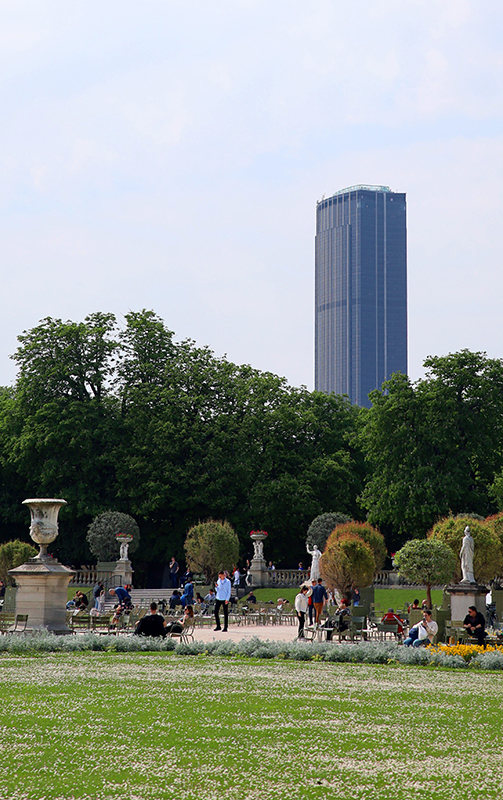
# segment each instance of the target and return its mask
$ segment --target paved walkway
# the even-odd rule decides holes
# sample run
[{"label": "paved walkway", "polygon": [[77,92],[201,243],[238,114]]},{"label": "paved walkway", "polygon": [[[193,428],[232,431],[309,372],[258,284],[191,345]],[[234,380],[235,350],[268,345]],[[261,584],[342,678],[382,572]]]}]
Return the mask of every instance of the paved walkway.
[{"label": "paved walkway", "polygon": [[291,642],[297,637],[297,625],[293,626],[289,625],[245,625],[241,626],[235,625],[230,625],[227,632],[215,632],[212,627],[196,627],[194,631],[194,640],[204,642],[229,640],[237,642],[257,637],[263,640]]}]

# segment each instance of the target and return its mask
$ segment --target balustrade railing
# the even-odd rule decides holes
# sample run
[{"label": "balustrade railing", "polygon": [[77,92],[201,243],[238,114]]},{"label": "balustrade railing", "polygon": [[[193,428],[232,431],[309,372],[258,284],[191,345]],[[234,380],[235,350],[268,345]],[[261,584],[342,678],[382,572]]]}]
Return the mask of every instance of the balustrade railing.
[{"label": "balustrade railing", "polygon": [[97,570],[96,568],[91,568],[76,570],[75,574],[71,580],[69,585],[86,586],[93,586],[100,581],[107,585],[110,580],[113,573],[110,571]]},{"label": "balustrade railing", "polygon": [[293,587],[301,585],[303,582],[309,579],[309,570],[292,569],[292,570],[279,569],[269,571],[270,579],[270,585],[284,588],[289,587]]}]

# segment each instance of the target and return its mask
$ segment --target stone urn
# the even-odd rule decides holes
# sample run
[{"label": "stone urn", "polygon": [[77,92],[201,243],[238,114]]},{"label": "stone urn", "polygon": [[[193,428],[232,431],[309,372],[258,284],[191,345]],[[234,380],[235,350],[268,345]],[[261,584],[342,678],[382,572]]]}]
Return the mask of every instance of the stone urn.
[{"label": "stone urn", "polygon": [[120,556],[119,560],[128,560],[128,549],[129,545],[133,540],[133,536],[127,534],[119,533],[115,537],[120,546]]},{"label": "stone urn", "polygon": [[22,504],[28,506],[31,515],[30,536],[40,547],[40,554],[8,572],[16,581],[16,614],[28,614],[28,631],[45,630],[58,634],[67,634],[71,633],[66,623],[66,606],[68,585],[75,573],[52,556],[47,553],[47,548],[58,536],[58,511],[67,502],[62,499],[46,498],[26,499]]},{"label": "stone urn", "polygon": [[59,530],[58,525],[58,517],[59,511],[62,506],[67,504],[65,500],[61,499],[42,499],[26,499],[22,504],[28,506],[31,516],[30,535],[33,541],[41,547],[37,558],[43,560],[52,557],[47,554],[47,546],[57,538]]}]

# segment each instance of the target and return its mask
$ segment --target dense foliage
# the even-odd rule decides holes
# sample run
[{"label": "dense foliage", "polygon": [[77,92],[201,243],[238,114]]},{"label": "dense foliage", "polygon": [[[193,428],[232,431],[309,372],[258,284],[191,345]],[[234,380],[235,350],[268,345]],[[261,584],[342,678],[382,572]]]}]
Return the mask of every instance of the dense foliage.
[{"label": "dense foliage", "polygon": [[322,552],[329,536],[336,526],[352,521],[348,515],[338,512],[327,512],[319,515],[313,520],[308,529],[306,539],[306,545],[311,548],[316,544]]},{"label": "dense foliage", "polygon": [[6,585],[15,583],[8,574],[9,570],[21,565],[29,559],[35,557],[39,551],[30,544],[17,540],[13,540],[0,545],[0,578]]},{"label": "dense foliage", "polygon": [[236,533],[227,521],[209,520],[192,527],[189,531],[185,543],[185,550],[189,567],[192,571],[204,574],[207,584],[214,582],[218,576],[220,570],[231,571],[233,564],[237,565],[239,557],[239,541]]},{"label": "dense foliage", "polygon": [[120,512],[107,511],[95,517],[88,529],[86,538],[92,553],[99,561],[109,562],[119,559],[120,545],[116,538],[117,534],[122,533],[132,537],[128,547],[129,554],[133,553],[138,549],[140,541],[140,531],[136,522],[130,515]]},{"label": "dense foliage", "polygon": [[[292,566],[304,557],[306,535],[312,522],[332,508],[352,519],[364,519],[382,529],[389,550],[397,549],[407,538],[422,537],[444,515],[470,512],[485,516],[503,509],[503,362],[466,351],[426,361],[427,376],[415,384],[398,374],[372,395],[371,410],[353,408],[345,398],[291,387],[280,376],[233,364],[189,340],[176,343],[173,332],[152,311],[128,312],[122,330],[112,314],[94,313],[80,323],[48,318],[19,337],[20,346],[13,357],[19,367],[15,387],[0,389],[0,511],[3,539],[23,538],[28,522],[21,500],[35,496],[61,496],[69,503],[60,513],[60,534],[50,551],[67,563],[80,564],[92,560],[85,534],[91,519],[111,508],[134,516],[142,531],[142,543],[135,557],[135,580],[158,584],[171,554],[180,560],[187,531],[202,518],[227,518],[239,536],[243,556],[252,555],[248,531],[260,527],[269,531],[266,556],[281,566]],[[318,529],[319,547],[329,531]]]},{"label": "dense foliage", "polygon": [[436,585],[444,585],[451,582],[456,568],[456,557],[450,547],[442,541],[435,539],[419,540],[409,540],[394,556],[394,563],[399,575],[413,583],[424,584],[427,590],[427,602],[429,609],[433,608],[431,593],[431,586]]},{"label": "dense foliage", "polygon": [[360,501],[368,511],[370,521],[393,529],[396,542],[402,542],[409,537],[422,537],[440,517],[467,511],[485,515],[495,510],[495,498],[500,497],[493,485],[503,466],[503,361],[465,350],[445,357],[430,357],[425,361],[426,377],[414,384],[404,375],[396,374],[378,391],[371,393],[373,407],[367,412],[361,434],[361,444],[367,457],[369,477]]},{"label": "dense foliage", "polygon": [[462,576],[459,554],[461,547],[465,528],[468,524],[474,542],[474,575],[476,580],[481,583],[492,580],[496,576],[500,575],[503,567],[503,555],[499,537],[495,530],[494,525],[489,522],[478,520],[468,516],[459,516],[455,518],[451,517],[440,520],[427,535],[430,540],[440,541],[448,545],[456,557],[456,568],[454,578],[456,582],[460,580]]}]

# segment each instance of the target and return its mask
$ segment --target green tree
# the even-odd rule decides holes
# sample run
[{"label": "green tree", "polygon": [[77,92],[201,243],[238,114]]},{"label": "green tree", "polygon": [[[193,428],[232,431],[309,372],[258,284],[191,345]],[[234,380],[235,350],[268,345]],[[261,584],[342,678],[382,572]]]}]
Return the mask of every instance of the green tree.
[{"label": "green tree", "polygon": [[124,512],[108,511],[96,516],[88,528],[87,539],[91,551],[99,561],[115,561],[119,556],[120,545],[116,538],[117,534],[122,533],[132,536],[133,540],[129,545],[129,553],[134,553],[138,548],[140,540],[140,530],[134,518]]},{"label": "green tree", "polygon": [[408,537],[422,537],[439,517],[469,509],[485,516],[494,508],[490,490],[503,465],[503,361],[465,350],[444,357],[430,357],[425,361],[426,377],[414,384],[404,375],[396,374],[378,391],[371,393],[372,407],[362,418],[361,444],[367,459],[369,477],[360,499],[371,523],[391,526],[398,540]]},{"label": "green tree", "polygon": [[306,539],[306,545],[312,548],[315,544],[322,552],[326,544],[328,537],[335,527],[351,521],[351,519],[348,515],[338,512],[325,512],[314,519],[311,523],[308,529]]},{"label": "green tree", "polygon": [[203,573],[208,584],[215,580],[220,570],[225,569],[230,571],[233,563],[237,564],[239,556],[239,541],[236,533],[232,527],[227,521],[209,520],[194,526],[189,530],[185,543],[185,550],[188,564],[191,570]]},{"label": "green tree", "polygon": [[329,538],[324,551],[320,560],[320,569],[323,578],[330,588],[337,588],[340,594],[350,600],[352,589],[356,587],[362,588],[371,585],[376,566],[374,557],[371,547],[358,536],[350,533],[339,534],[336,528]]},{"label": "green tree", "polygon": [[458,516],[443,519],[436,523],[428,534],[430,540],[443,542],[450,547],[456,558],[455,582],[459,582],[462,576],[459,554],[461,547],[465,528],[468,524],[474,541],[474,573],[476,580],[480,582],[491,581],[495,576],[499,575],[503,566],[503,554],[499,537],[491,523],[475,519],[469,516]]},{"label": "green tree", "polygon": [[410,540],[394,555],[394,563],[399,575],[412,582],[426,585],[428,608],[432,609],[431,586],[438,584],[447,584],[452,580],[456,567],[456,558],[450,547],[442,541],[433,539],[425,540]]},{"label": "green tree", "polygon": [[8,574],[8,571],[26,562],[27,560],[36,557],[38,550],[29,544],[18,540],[14,540],[0,544],[0,579],[6,584],[13,584],[14,582]]}]

